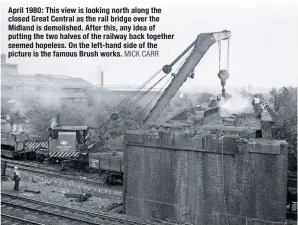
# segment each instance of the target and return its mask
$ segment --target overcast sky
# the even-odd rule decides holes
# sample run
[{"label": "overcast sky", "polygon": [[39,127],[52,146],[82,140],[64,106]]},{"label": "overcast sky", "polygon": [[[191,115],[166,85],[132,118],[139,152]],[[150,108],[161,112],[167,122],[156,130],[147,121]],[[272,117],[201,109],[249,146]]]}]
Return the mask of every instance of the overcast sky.
[{"label": "overcast sky", "polygon": [[[105,72],[105,85],[137,85],[142,83],[164,64],[168,64],[192,42],[199,33],[218,31],[229,29],[232,33],[230,44],[230,77],[227,83],[227,89],[236,86],[246,86],[270,88],[274,86],[291,85],[297,86],[297,22],[295,1],[206,1],[193,0],[169,1],[156,0],[140,1],[118,1],[104,0],[91,2],[86,0],[77,2],[67,1],[60,5],[62,1],[42,1],[44,6],[54,6],[58,7],[65,6],[73,7],[82,6],[88,1],[88,6],[109,7],[119,7],[123,6],[132,7],[156,6],[162,8],[161,20],[156,31],[175,34],[175,40],[159,41],[160,58],[123,58],[119,59],[113,58],[106,59],[102,58],[78,58],[60,59],[32,58],[24,59],[18,58],[7,59],[11,63],[20,64],[19,73],[34,74],[39,73],[67,75],[77,77],[81,77],[94,84],[100,83],[97,76],[99,65]],[[198,90],[201,86],[216,87],[220,90],[220,82],[217,77],[218,69],[218,49],[216,43],[207,53],[195,69],[196,76],[194,80],[189,79],[183,86],[183,90]],[[9,3],[5,4],[2,2],[1,16],[1,53],[7,53],[7,19],[9,6],[17,7],[22,5]]]}]

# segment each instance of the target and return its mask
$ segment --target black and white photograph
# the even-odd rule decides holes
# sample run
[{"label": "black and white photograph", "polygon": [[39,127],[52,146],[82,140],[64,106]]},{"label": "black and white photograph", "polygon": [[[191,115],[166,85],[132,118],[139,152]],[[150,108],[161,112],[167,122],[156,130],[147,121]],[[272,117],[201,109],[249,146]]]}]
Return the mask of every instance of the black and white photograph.
[{"label": "black and white photograph", "polygon": [[297,49],[297,2],[293,0],[138,0],[88,0],[82,1],[60,0],[19,1],[15,0],[1,0],[1,172],[1,225],[194,225],[297,225]]}]

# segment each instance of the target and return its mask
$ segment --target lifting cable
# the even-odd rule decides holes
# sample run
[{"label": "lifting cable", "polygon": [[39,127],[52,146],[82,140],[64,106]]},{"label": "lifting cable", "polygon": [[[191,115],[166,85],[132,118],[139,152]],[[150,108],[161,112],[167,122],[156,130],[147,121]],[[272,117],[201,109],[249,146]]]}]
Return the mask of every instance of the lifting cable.
[{"label": "lifting cable", "polygon": [[173,77],[169,77],[169,78],[161,88],[156,94],[150,101],[143,109],[137,116],[138,116],[145,111],[145,110],[153,101],[160,93],[163,89],[169,82],[172,78]]},{"label": "lifting cable", "polygon": [[[229,72],[229,56],[230,52],[229,54],[230,48],[230,38],[228,38],[227,43],[227,66],[226,64],[227,68],[226,70]],[[221,40],[219,40],[218,43],[219,59],[219,72],[221,69],[221,57],[222,49]]]},{"label": "lifting cable", "polygon": [[[132,103],[127,107],[122,110],[127,110],[131,108],[131,107],[135,105],[135,103],[145,96],[150,90],[156,86],[159,82],[165,78],[167,74],[164,76],[158,81],[150,88],[145,93],[140,96]],[[187,51],[184,51],[183,54],[187,53],[188,52],[189,52],[187,56],[185,58],[179,65],[174,73],[175,73],[180,69],[182,65],[188,58],[192,52],[192,51],[189,50],[192,48],[194,48],[190,46],[190,47],[187,48]],[[155,76],[161,71],[160,69]],[[201,42],[206,39],[206,37],[201,41]]]},{"label": "lifting cable", "polygon": [[[224,149],[223,142],[223,138],[226,136],[224,135],[220,138],[221,142],[221,158],[222,164],[221,162],[222,169],[221,167],[222,173],[222,182],[223,200],[225,213],[226,219],[228,224],[230,224],[227,212],[227,207],[225,195],[225,185],[224,168],[224,158],[223,147]],[[219,59],[219,71],[221,71],[221,41],[218,41]],[[227,52],[227,71],[229,71],[229,48],[230,40],[228,37]]]},{"label": "lifting cable", "polygon": [[[160,73],[162,69],[159,69],[158,71],[154,73],[151,77],[138,88],[132,93],[133,94],[127,97],[121,102],[116,106],[116,108],[120,107],[121,104],[122,106],[126,103],[133,97],[147,84]],[[99,130],[105,125],[112,120],[111,116],[110,118],[97,128],[93,127],[88,127],[95,130]],[[150,89],[144,94],[147,94],[153,87]],[[124,109],[118,111],[122,111],[129,107],[124,107]],[[163,79],[165,76],[162,78]]]},{"label": "lifting cable", "polygon": [[[187,55],[179,65],[174,72],[175,75],[177,72],[185,62],[188,58],[192,52],[193,51],[189,51],[188,55]],[[151,87],[144,95],[139,98],[140,99],[146,94],[155,86],[168,75],[166,73],[162,78]],[[155,98],[154,96],[152,100],[151,98],[151,100],[145,107],[142,111],[144,111],[147,106],[158,96],[156,94]],[[159,92],[161,91],[171,78],[171,76],[162,87],[162,88]]]},{"label": "lifting cable", "polygon": [[221,40],[219,40],[218,43],[219,59],[219,72],[221,69]]},{"label": "lifting cable", "polygon": [[160,82],[169,74],[166,74],[161,78],[153,85],[145,92],[136,99],[135,100],[134,102],[133,102],[125,108],[122,110],[128,110],[132,108],[136,103],[148,93]]},{"label": "lifting cable", "polygon": [[[122,106],[126,103],[132,98],[147,84],[160,73],[162,69],[160,69],[155,73],[145,82],[137,89],[133,92],[131,96],[129,96],[126,98],[116,106],[116,108],[120,107],[122,104]],[[131,109],[136,103],[148,93],[160,82],[169,74],[166,74],[161,78],[144,93],[137,98],[131,103],[127,106],[122,108],[122,110],[118,110],[121,112],[122,111]],[[99,130],[105,125],[112,120],[111,116],[107,121],[102,124],[99,128],[89,127],[90,128],[94,129]],[[178,71],[178,70],[187,59],[192,52],[191,50],[176,70],[175,72]],[[152,98],[151,103],[153,100]],[[168,82],[167,80],[166,84]]]},{"label": "lifting cable", "polygon": [[116,108],[120,107],[121,105],[123,106],[125,104],[132,98],[147,84],[160,73],[162,69],[160,69],[155,73],[145,82],[132,93],[131,96],[127,96],[124,100],[117,105]]},{"label": "lifting cable", "polygon": [[[173,77],[169,77],[169,78],[164,84],[161,88],[156,94],[150,101],[137,115],[138,118],[145,110],[152,102],[160,93],[163,89],[169,82],[172,78]],[[143,125],[144,124],[139,124],[141,125],[137,128],[140,129]],[[124,131],[125,131],[125,129],[121,130]]]},{"label": "lifting cable", "polygon": [[[153,86],[140,96],[139,97],[139,98],[134,101],[133,104],[131,104],[122,110],[122,111],[131,109],[135,103],[143,97],[155,86],[163,79],[168,75],[166,73],[160,80],[153,85]],[[91,127],[90,128],[94,129],[99,130],[105,125],[113,119],[111,118],[110,117],[107,121],[102,124],[99,128],[95,128]],[[157,95],[149,102],[149,104],[137,115],[139,116],[145,109],[153,100]],[[167,84],[169,80],[164,84],[164,86],[162,87],[164,87],[166,83]],[[158,94],[162,89],[157,93]]]}]

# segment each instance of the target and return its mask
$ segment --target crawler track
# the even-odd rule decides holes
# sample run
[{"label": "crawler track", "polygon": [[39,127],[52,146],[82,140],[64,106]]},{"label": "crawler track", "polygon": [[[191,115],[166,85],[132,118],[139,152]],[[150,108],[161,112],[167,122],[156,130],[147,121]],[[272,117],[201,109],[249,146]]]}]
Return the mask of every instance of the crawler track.
[{"label": "crawler track", "polygon": [[63,206],[19,196],[14,195],[2,192],[1,195],[1,214],[4,218],[5,216],[18,219],[15,215],[24,215],[23,217],[30,217],[30,219],[24,218],[24,219],[28,220],[28,224],[55,224],[56,219],[58,224],[62,224],[58,221],[64,220],[66,224],[81,224],[79,225],[88,224],[96,225],[101,224],[103,225],[108,224],[119,224],[142,225],[149,225],[149,223],[141,222],[122,218],[118,216],[113,216],[103,213],[96,213],[73,208],[70,208]]},{"label": "crawler track", "polygon": [[37,165],[21,162],[11,160],[1,159],[2,162],[7,162],[7,167],[13,168],[16,166],[21,170],[29,171],[35,173],[40,174],[44,174],[61,178],[78,181],[85,183],[94,185],[97,187],[109,188],[111,191],[112,195],[122,197],[122,188],[121,188],[114,186],[109,186],[101,182],[92,180],[90,179],[84,179],[75,175],[72,175],[62,174],[61,171],[53,168],[47,167],[40,167]]}]

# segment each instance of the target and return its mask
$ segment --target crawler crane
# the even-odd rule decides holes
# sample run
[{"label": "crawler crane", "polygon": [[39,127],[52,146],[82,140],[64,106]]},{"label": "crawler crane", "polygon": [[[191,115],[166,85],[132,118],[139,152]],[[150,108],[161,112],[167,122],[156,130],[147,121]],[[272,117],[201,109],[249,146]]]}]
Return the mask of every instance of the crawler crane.
[{"label": "crawler crane", "polygon": [[[116,120],[153,88],[166,76],[171,73],[172,80],[168,86],[164,91],[142,124],[144,129],[157,120],[161,113],[171,100],[188,77],[194,78],[194,70],[197,65],[211,46],[217,42],[221,50],[221,41],[226,40],[228,41],[228,49],[229,47],[229,39],[231,35],[231,32],[225,30],[220,32],[206,33],[199,34],[194,42],[189,45],[170,65],[166,65],[144,84],[129,97],[117,106],[121,109],[119,113],[113,113],[108,121],[107,121],[100,127],[94,129],[100,129],[109,121]],[[105,168],[103,176],[106,182],[110,183],[119,176],[123,176],[122,160],[114,160],[116,165],[111,165],[111,170]],[[144,93],[135,99],[133,101],[129,106],[122,107],[136,94],[162,70],[165,74],[163,77]],[[225,91],[224,87],[229,76],[228,70],[221,70],[220,65],[218,76],[220,78],[222,87],[222,96],[225,97]],[[172,73],[172,68],[185,54],[189,53],[184,62],[176,73]],[[105,159],[101,157],[99,159],[96,155],[96,159],[99,161],[98,165],[103,165]],[[115,153],[107,160],[112,162],[111,157],[116,157]],[[114,170],[118,167],[118,171]],[[96,168],[101,171],[101,168]]]}]

